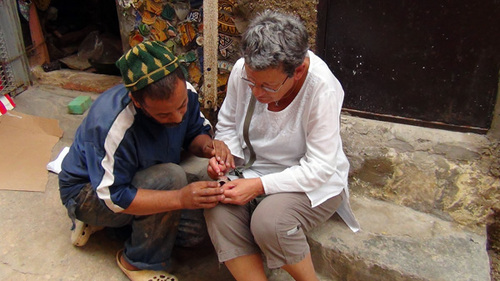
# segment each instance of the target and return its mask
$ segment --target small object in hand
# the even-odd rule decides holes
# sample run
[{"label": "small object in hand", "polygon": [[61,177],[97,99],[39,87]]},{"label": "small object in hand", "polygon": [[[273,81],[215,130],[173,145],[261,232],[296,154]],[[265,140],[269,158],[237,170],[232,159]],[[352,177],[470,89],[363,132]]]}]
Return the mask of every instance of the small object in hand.
[{"label": "small object in hand", "polygon": [[218,181],[221,186],[222,186],[228,182],[229,181],[231,180],[229,178],[225,176],[222,176],[218,178]]}]

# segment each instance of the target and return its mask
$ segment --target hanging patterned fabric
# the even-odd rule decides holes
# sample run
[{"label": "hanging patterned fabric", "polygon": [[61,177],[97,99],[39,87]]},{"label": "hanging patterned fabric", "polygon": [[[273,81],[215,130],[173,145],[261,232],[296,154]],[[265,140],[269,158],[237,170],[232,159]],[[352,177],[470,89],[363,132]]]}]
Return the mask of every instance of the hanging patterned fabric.
[{"label": "hanging patterned fabric", "polygon": [[32,1],[26,0],[18,0],[18,8],[20,13],[23,17],[25,20],[29,22],[29,13],[31,2]]},{"label": "hanging patterned fabric", "polygon": [[[188,79],[199,92],[202,101],[205,97],[203,86],[207,80],[204,71],[204,30],[204,16],[202,4],[203,0],[178,0],[174,1],[148,0],[118,0],[118,4],[128,9],[127,13],[131,13],[131,18],[135,20],[133,28],[129,33],[129,43],[131,47],[145,41],[160,41],[165,43],[169,50],[179,58],[179,62],[187,69]],[[212,103],[212,108],[216,110],[220,107],[224,98],[227,84],[227,79],[234,63],[239,57],[238,49],[242,30],[236,24],[245,19],[244,14],[248,13],[247,6],[239,4],[249,2],[250,0],[241,1],[233,0],[217,0],[215,1],[216,19],[215,31],[218,35],[216,58],[218,62],[216,71],[217,79],[212,82],[216,87],[217,97],[216,104]]]},{"label": "hanging patterned fabric", "polygon": [[234,23],[232,15],[235,2],[234,0],[219,0],[219,6],[218,25],[219,33],[221,33],[232,36],[236,36],[240,34],[239,33]]}]

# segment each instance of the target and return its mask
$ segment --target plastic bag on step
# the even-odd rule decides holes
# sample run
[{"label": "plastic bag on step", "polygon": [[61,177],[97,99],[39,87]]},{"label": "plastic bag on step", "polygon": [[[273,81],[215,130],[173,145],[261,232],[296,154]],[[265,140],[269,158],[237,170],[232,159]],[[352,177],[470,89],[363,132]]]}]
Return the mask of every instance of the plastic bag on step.
[{"label": "plastic bag on step", "polygon": [[99,31],[93,31],[87,35],[80,45],[78,49],[78,57],[82,59],[90,59],[95,60],[99,59],[102,55],[104,51],[104,44],[101,38],[100,39]]}]

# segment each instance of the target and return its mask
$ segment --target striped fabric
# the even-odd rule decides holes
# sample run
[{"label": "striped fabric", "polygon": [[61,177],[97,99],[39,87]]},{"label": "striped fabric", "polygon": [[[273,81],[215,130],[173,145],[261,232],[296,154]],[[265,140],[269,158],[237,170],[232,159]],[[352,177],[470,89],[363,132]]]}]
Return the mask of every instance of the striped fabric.
[{"label": "striped fabric", "polygon": [[113,210],[115,212],[119,212],[124,209],[113,202],[110,188],[115,182],[115,154],[126,133],[134,123],[135,119],[134,119],[136,112],[132,102],[127,107],[125,107],[117,117],[111,126],[105,139],[104,147],[106,154],[101,163],[102,167],[104,170],[104,174],[101,181],[96,189],[99,198],[103,200],[109,209]]},{"label": "striped fabric", "polygon": [[10,96],[8,95],[10,94],[6,94],[1,96],[0,97],[0,116],[7,113],[8,110],[11,110],[16,106],[14,102]]}]

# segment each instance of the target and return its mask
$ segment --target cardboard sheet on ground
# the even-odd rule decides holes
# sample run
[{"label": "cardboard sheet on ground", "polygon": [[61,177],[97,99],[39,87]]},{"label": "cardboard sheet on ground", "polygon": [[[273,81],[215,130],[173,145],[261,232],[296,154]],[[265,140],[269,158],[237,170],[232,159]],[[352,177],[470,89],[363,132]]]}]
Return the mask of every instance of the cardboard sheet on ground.
[{"label": "cardboard sheet on ground", "polygon": [[48,173],[46,167],[47,163],[50,162],[52,148],[62,136],[63,132],[58,123],[58,120],[28,115],[11,110],[8,114],[0,116],[0,153],[1,157],[0,166],[0,190],[45,191],[45,187],[48,179]]}]

